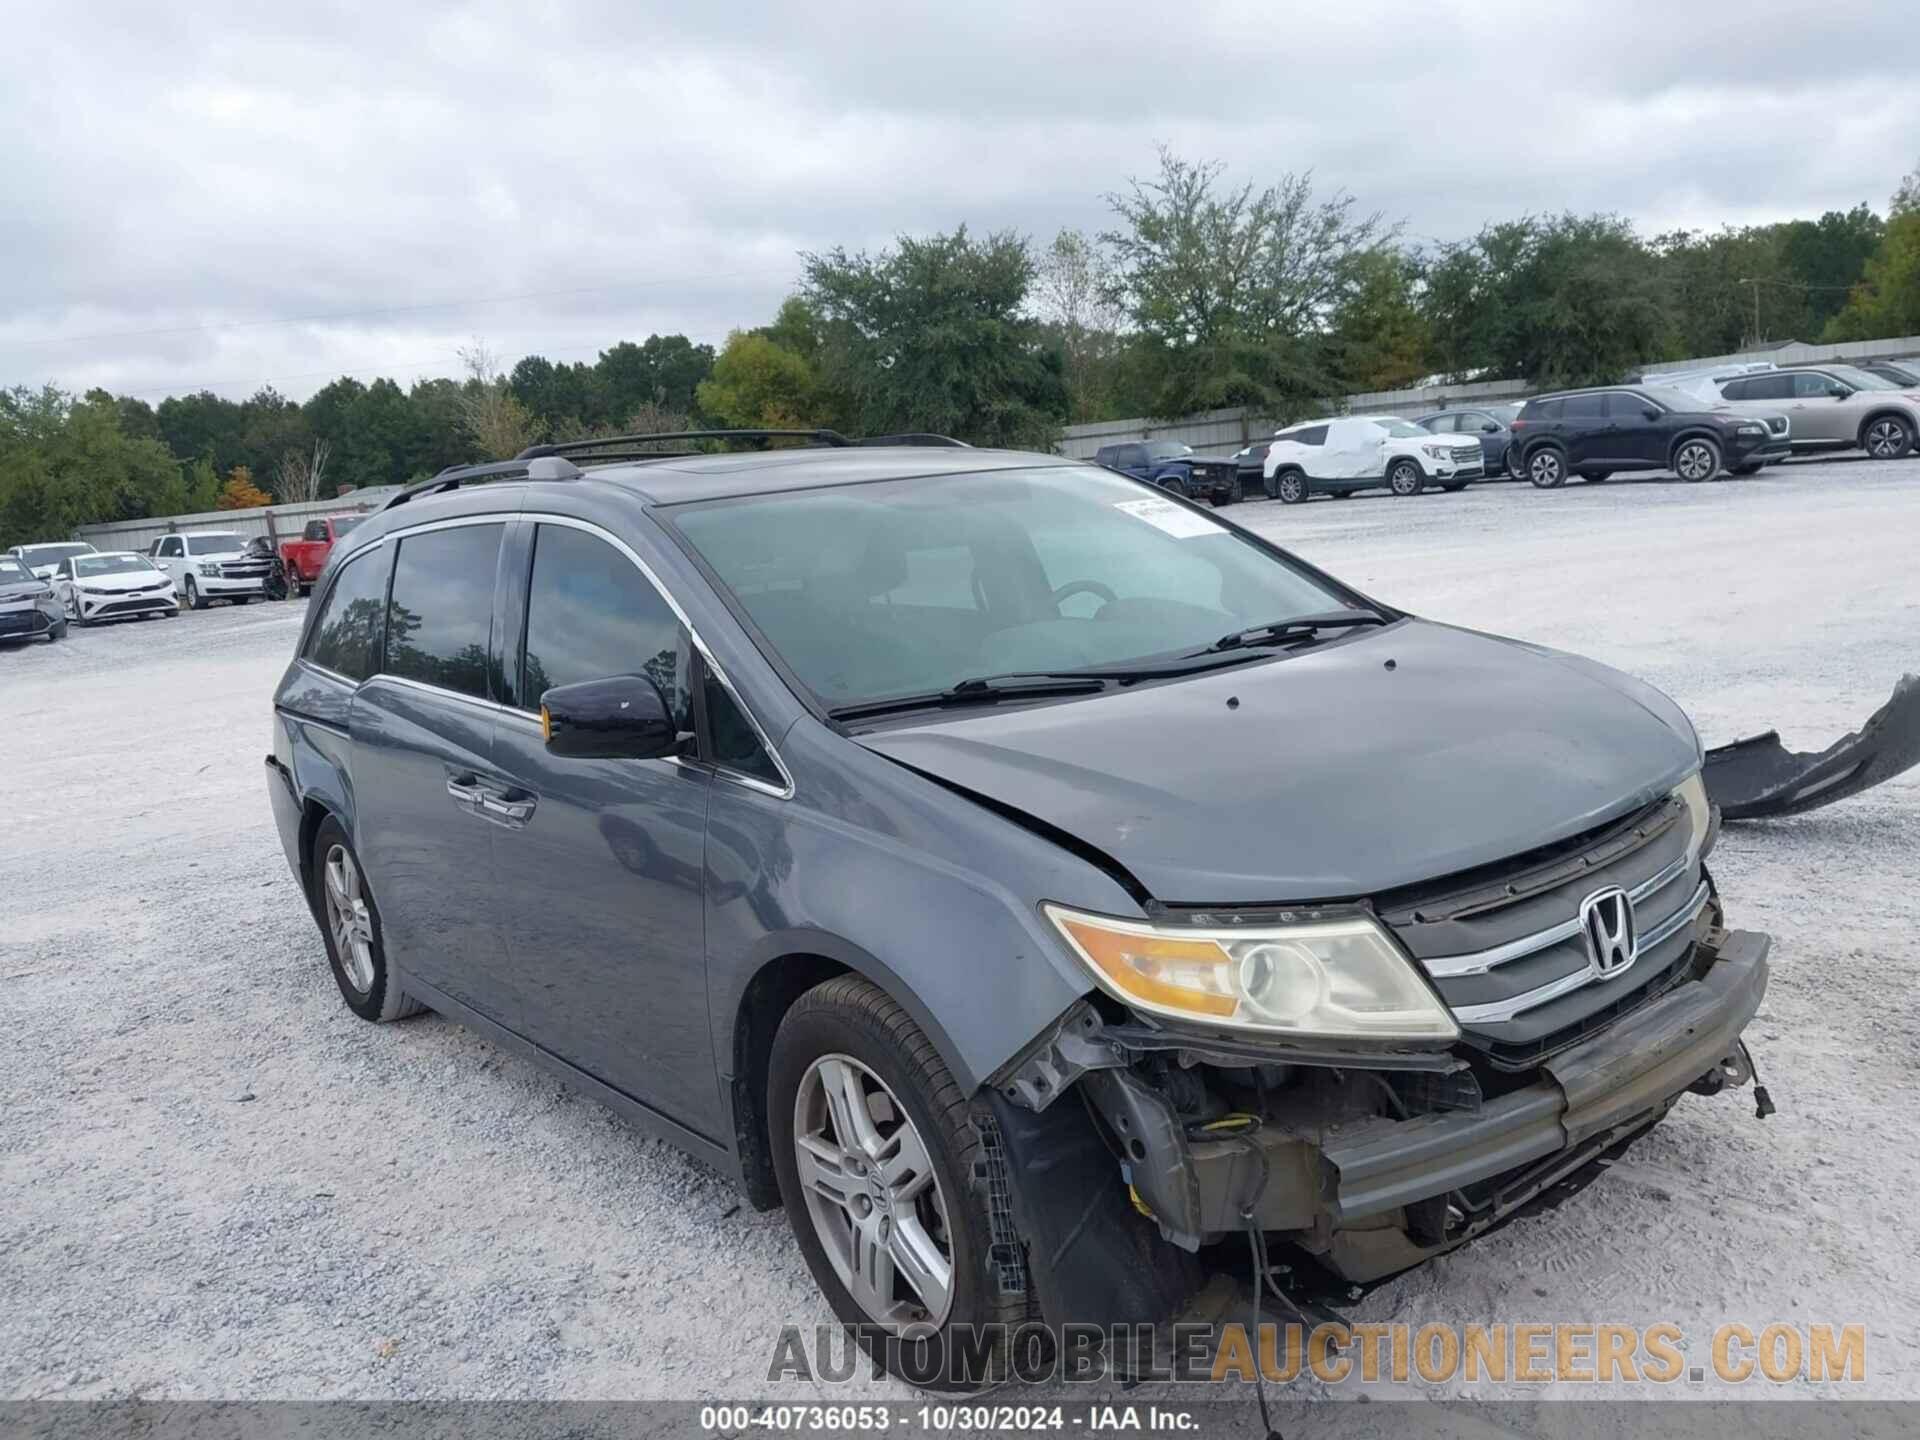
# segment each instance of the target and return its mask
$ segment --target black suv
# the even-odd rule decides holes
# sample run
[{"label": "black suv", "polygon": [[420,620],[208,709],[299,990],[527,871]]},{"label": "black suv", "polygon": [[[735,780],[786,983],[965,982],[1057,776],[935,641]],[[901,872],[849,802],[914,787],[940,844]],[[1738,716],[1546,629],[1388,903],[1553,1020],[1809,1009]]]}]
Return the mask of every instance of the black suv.
[{"label": "black suv", "polygon": [[1711,407],[1683,390],[1643,385],[1588,389],[1541,396],[1528,401],[1511,424],[1513,467],[1538,488],[1558,488],[1572,474],[1595,482],[1617,471],[1672,471],[1688,483],[1713,479],[1724,467],[1745,476],[1790,453],[1786,416],[1746,416]]}]

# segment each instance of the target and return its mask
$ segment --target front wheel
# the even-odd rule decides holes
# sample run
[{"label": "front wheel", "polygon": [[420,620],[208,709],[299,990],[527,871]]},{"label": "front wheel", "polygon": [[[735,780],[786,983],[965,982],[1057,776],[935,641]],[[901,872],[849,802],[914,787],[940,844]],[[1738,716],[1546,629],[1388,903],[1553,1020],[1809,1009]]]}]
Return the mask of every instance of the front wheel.
[{"label": "front wheel", "polygon": [[1176,477],[1168,477],[1160,482],[1162,488],[1183,498],[1188,498],[1190,494],[1189,488],[1185,482]]},{"label": "front wheel", "polygon": [[184,596],[188,608],[197,611],[206,609],[207,602],[202,596],[193,576],[186,576],[184,583]]},{"label": "front wheel", "polygon": [[1766,462],[1749,462],[1732,467],[1732,474],[1744,477],[1753,475],[1758,473],[1763,469]]},{"label": "front wheel", "polygon": [[249,603],[251,596],[238,596],[232,597],[231,603],[235,605],[243,606]]},{"label": "front wheel", "polygon": [[1560,451],[1550,446],[1543,446],[1526,459],[1525,466],[1528,479],[1537,489],[1557,488],[1564,484],[1566,477],[1566,462]]},{"label": "front wheel", "polygon": [[1683,442],[1674,453],[1673,469],[1678,476],[1687,483],[1696,483],[1712,479],[1719,473],[1721,466],[1721,451],[1714,442],[1703,437],[1693,437]]},{"label": "front wheel", "polygon": [[1424,485],[1424,476],[1419,466],[1412,461],[1403,459],[1394,463],[1387,474],[1389,487],[1395,496],[1410,497],[1419,494]]},{"label": "front wheel", "polygon": [[1287,471],[1275,478],[1275,496],[1284,504],[1292,505],[1304,502],[1308,497],[1308,486],[1305,477],[1298,471]]},{"label": "front wheel", "polygon": [[1457,493],[1465,488],[1467,482],[1444,483],[1440,488],[1447,493]]},{"label": "front wheel", "polygon": [[1580,472],[1582,480],[1591,483],[1601,483],[1606,481],[1610,476],[1612,472],[1605,470],[1585,470]]},{"label": "front wheel", "polygon": [[[1027,1318],[1026,1295],[1004,1290],[992,1255],[993,1171],[964,1097],[937,1052],[908,1014],[882,991],[855,974],[828,980],[800,997],[778,1028],[770,1054],[767,1105],[772,1155],[789,1222],[815,1280],[842,1321],[857,1327],[860,1343],[895,1375],[926,1388],[964,1392],[1005,1376],[1012,1329]],[[969,1338],[984,1333],[995,1337],[985,1349],[985,1374],[968,1373]]]},{"label": "front wheel", "polygon": [[1907,454],[1915,444],[1914,426],[1897,416],[1881,416],[1869,423],[1862,438],[1863,447],[1871,458],[1879,460],[1895,459]]},{"label": "front wheel", "polygon": [[48,631],[49,642],[58,641],[66,637],[68,630],[68,622],[65,618],[52,623]]}]

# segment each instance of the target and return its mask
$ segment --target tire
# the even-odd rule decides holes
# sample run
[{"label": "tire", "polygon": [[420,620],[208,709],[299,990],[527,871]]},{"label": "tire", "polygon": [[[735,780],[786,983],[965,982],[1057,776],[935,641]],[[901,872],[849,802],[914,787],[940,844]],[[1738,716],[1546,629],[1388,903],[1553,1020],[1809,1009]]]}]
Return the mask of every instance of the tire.
[{"label": "tire", "polygon": [[[896,1376],[924,1388],[945,1391],[973,1390],[1006,1374],[1010,1332],[1029,1318],[1025,1293],[1003,1293],[993,1259],[988,1168],[968,1103],[933,1046],[902,1007],[862,977],[845,973],[802,994],[782,1021],[771,1046],[766,1109],[774,1167],[790,1224],[815,1280],[841,1320],[856,1327],[862,1346]],[[996,1325],[986,1376],[968,1374],[955,1343],[958,1326]],[[859,1299],[852,1288],[861,1258],[886,1260],[885,1273],[870,1269]],[[916,1287],[900,1257],[930,1256]],[[904,1170],[899,1187],[889,1187],[882,1175],[897,1166]],[[917,1141],[920,1164],[903,1163]],[[940,1290],[937,1264],[946,1266],[947,1286]],[[841,1130],[865,1130],[842,1143]]]},{"label": "tire", "polygon": [[312,584],[308,582],[302,582],[298,588],[298,593],[301,598],[306,598],[311,594]]},{"label": "tire", "polygon": [[1525,469],[1527,477],[1534,486],[1541,489],[1558,488],[1565,484],[1567,471],[1564,453],[1553,445],[1541,445],[1525,458]]},{"label": "tire", "polygon": [[1159,482],[1162,488],[1183,498],[1190,498],[1190,491],[1185,482],[1176,477],[1170,476]]},{"label": "tire", "polygon": [[177,604],[174,609],[167,611],[160,612],[162,619],[171,619],[178,618],[180,612]]},{"label": "tire", "polygon": [[48,632],[49,643],[64,639],[68,632],[68,621],[64,618],[50,625]]},{"label": "tire", "polygon": [[1405,498],[1419,495],[1426,484],[1424,473],[1416,462],[1405,458],[1394,461],[1389,467],[1387,475],[1388,488],[1397,496]]},{"label": "tire", "polygon": [[1897,415],[1874,416],[1862,429],[1861,445],[1871,459],[1888,460],[1903,457],[1915,447],[1915,429],[1909,422]]},{"label": "tire", "polygon": [[206,608],[208,603],[201,594],[194,577],[190,575],[184,579],[184,597],[188,608],[198,611]]},{"label": "tire", "polygon": [[1765,462],[1750,462],[1732,467],[1732,474],[1744,477],[1758,474],[1764,468]]},{"label": "tire", "polygon": [[1440,487],[1445,493],[1457,493],[1466,488],[1466,482],[1456,482],[1444,484]]},{"label": "tire", "polygon": [[1721,470],[1722,452],[1715,442],[1703,436],[1693,436],[1685,439],[1674,449],[1672,460],[1672,467],[1681,480],[1687,483],[1698,483],[1716,478]]},{"label": "tire", "polygon": [[1310,494],[1310,486],[1305,476],[1297,470],[1287,470],[1275,476],[1275,497],[1285,504],[1299,504],[1308,499]]},{"label": "tire", "polygon": [[1228,483],[1226,487],[1215,491],[1212,500],[1213,505],[1218,508],[1238,503],[1245,498],[1241,480],[1236,474]]},{"label": "tire", "polygon": [[1604,470],[1579,471],[1581,479],[1589,483],[1602,483],[1609,479],[1612,472]]},{"label": "tire", "polygon": [[[395,982],[385,956],[379,915],[350,841],[338,821],[330,815],[321,824],[313,840],[309,887],[331,968],[347,1007],[362,1019],[378,1023],[402,1019],[420,1013],[425,1007],[405,994]],[[330,886],[328,869],[337,865],[341,867]],[[337,906],[335,896],[348,903]]]},{"label": "tire", "polygon": [[236,596],[232,598],[231,603],[238,606],[245,606],[250,602],[251,596]]},{"label": "tire", "polygon": [[1353,497],[1354,491],[1346,489],[1337,489],[1330,492],[1333,498],[1337,500],[1349,500]]}]

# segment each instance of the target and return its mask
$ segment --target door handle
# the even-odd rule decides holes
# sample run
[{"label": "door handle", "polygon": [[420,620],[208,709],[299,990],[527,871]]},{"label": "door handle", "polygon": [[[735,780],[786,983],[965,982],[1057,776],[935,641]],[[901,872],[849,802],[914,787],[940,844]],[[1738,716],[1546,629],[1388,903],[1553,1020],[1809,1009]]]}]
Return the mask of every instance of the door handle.
[{"label": "door handle", "polygon": [[478,802],[478,810],[484,817],[512,828],[524,826],[533,815],[538,798],[530,794],[504,794],[482,789]]},{"label": "door handle", "polygon": [[485,797],[485,791],[476,778],[469,776],[450,776],[446,783],[447,793],[459,807],[471,813],[479,813]]}]

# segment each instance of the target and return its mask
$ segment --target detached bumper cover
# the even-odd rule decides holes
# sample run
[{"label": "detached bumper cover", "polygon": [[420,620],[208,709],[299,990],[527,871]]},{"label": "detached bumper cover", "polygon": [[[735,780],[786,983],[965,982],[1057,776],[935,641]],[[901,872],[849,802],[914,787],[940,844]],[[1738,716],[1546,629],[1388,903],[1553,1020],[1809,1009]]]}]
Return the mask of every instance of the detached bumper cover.
[{"label": "detached bumper cover", "polygon": [[1780,817],[1812,810],[1870,788],[1920,763],[1920,675],[1903,676],[1889,701],[1858,730],[1818,753],[1788,752],[1774,730],[1706,751],[1704,776],[1711,798],[1728,820]]},{"label": "detached bumper cover", "polygon": [[1343,1135],[1330,1136],[1320,1150],[1333,1178],[1328,1207],[1336,1224],[1346,1224],[1492,1178],[1614,1132],[1652,1114],[1711,1071],[1732,1051],[1760,1003],[1768,980],[1769,937],[1753,932],[1732,932],[1721,948],[1719,960],[1701,980],[1686,984],[1544,1064],[1549,1080],[1487,1103],[1477,1112],[1428,1115],[1408,1121],[1365,1122]]}]

